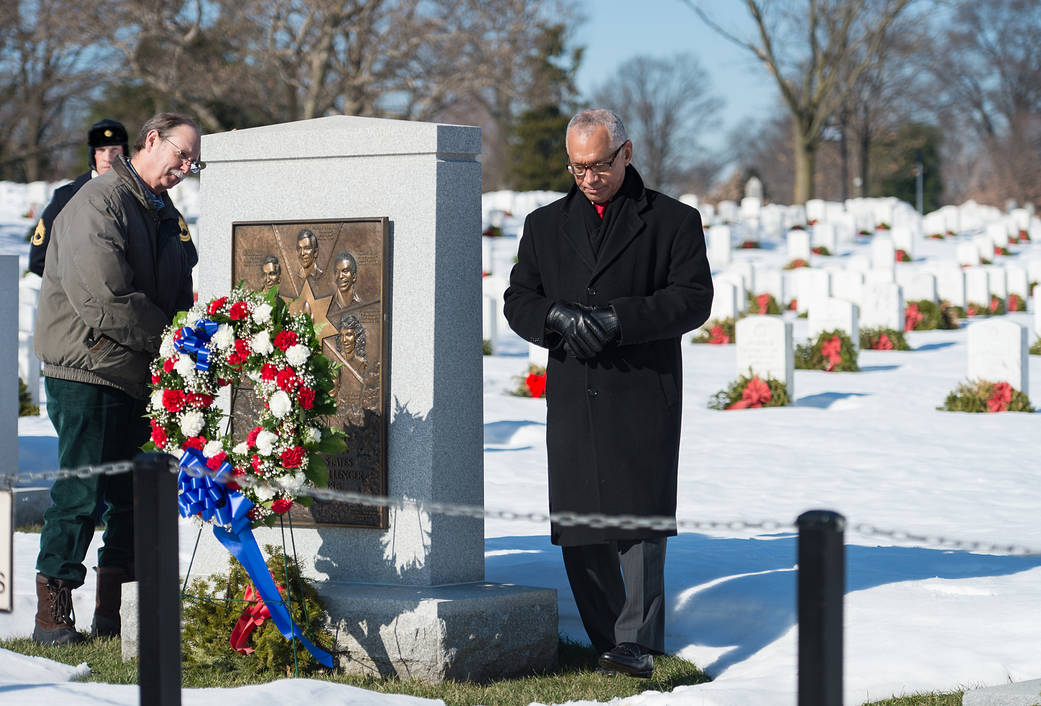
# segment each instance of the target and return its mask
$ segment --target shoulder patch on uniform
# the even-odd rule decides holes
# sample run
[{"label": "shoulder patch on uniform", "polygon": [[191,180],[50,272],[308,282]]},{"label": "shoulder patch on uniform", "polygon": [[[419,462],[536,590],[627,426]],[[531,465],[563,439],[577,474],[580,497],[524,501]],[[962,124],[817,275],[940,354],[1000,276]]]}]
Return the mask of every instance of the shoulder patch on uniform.
[{"label": "shoulder patch on uniform", "polygon": [[178,216],[178,223],[180,231],[179,235],[182,242],[187,242],[191,241],[191,235],[187,225],[182,216]]},{"label": "shoulder patch on uniform", "polygon": [[30,243],[35,246],[39,246],[43,244],[46,234],[46,229],[43,221],[41,217],[35,229]]}]

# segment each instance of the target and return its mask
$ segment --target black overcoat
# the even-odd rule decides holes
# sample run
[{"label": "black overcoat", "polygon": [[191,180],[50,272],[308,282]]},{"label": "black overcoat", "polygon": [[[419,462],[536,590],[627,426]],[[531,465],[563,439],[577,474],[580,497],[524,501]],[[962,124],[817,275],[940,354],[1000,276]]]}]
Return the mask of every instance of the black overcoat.
[{"label": "black overcoat", "polygon": [[[532,212],[526,219],[517,257],[504,298],[504,313],[512,328],[526,340],[550,348],[546,394],[550,511],[565,512],[675,516],[682,380],[681,336],[708,320],[713,290],[700,213],[696,209],[645,187],[636,170],[629,166],[622,187],[609,204],[602,225],[587,198],[574,186],[564,198]],[[556,301],[578,302],[592,306],[614,306],[622,336],[592,360],[582,361],[567,353],[556,335],[544,332],[546,313]],[[638,539],[675,535],[675,528],[627,530],[584,526],[570,527],[553,523],[550,540],[561,545],[589,544],[614,539]],[[603,227],[603,239],[597,252],[591,244],[589,233]]]}]

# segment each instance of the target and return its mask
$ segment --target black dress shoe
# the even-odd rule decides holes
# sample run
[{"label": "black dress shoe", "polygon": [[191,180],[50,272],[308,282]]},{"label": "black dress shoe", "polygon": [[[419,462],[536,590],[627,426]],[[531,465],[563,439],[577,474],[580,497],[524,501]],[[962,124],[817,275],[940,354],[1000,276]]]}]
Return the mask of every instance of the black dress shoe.
[{"label": "black dress shoe", "polygon": [[638,678],[650,678],[653,671],[653,658],[651,652],[637,643],[626,642],[619,644],[609,651],[602,654],[598,661],[599,665],[605,669],[614,671]]}]

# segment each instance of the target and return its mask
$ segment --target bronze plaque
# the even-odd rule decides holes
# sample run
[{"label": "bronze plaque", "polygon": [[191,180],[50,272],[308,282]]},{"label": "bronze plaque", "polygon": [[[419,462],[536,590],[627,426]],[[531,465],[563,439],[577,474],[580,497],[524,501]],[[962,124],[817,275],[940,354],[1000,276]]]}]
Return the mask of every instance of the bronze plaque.
[{"label": "bronze plaque", "polygon": [[[232,281],[257,290],[277,286],[279,295],[294,312],[307,311],[320,329],[323,353],[340,366],[334,392],[339,413],[328,423],[346,433],[347,452],[327,459],[332,489],[384,496],[387,489],[386,440],[389,415],[388,348],[389,221],[385,218],[360,219],[234,223],[232,238]],[[293,523],[308,525],[327,524],[384,529],[388,527],[388,509],[347,503],[316,500],[310,508],[295,505],[291,512]],[[236,440],[251,428],[256,399],[251,389],[237,388],[232,402],[232,435]]]}]

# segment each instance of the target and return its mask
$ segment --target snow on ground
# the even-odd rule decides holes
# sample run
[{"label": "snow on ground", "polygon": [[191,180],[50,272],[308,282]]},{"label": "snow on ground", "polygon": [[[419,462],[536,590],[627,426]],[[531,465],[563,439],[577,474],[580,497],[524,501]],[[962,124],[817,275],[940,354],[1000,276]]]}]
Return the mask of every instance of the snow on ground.
[{"label": "snow on ground", "polygon": [[[1041,490],[1034,464],[1039,416],[1031,414],[969,415],[936,411],[946,394],[965,378],[968,338],[964,330],[909,333],[912,352],[861,352],[859,373],[796,371],[794,407],[722,413],[708,409],[708,398],[736,377],[734,346],[685,345],[684,416],[678,514],[681,521],[734,523],[731,528],[694,527],[669,541],[667,569],[667,648],[707,669],[715,681],[662,694],[648,692],[620,703],[732,706],[794,704],[796,683],[795,535],[790,523],[807,508],[829,508],[845,514],[850,523],[958,539],[1041,548]],[[845,667],[846,704],[855,704],[899,694],[1007,683],[1041,676],[1041,556],[1009,555],[986,547],[976,552],[905,542],[852,529],[847,532]],[[489,511],[546,512],[545,402],[507,395],[527,368],[526,343],[507,337],[484,363],[485,501]],[[553,587],[559,592],[561,633],[585,642],[559,557],[542,523],[489,519],[486,523],[486,574],[489,581]],[[69,682],[84,670],[0,651],[0,691],[6,703],[136,704],[137,691],[131,687]],[[184,690],[184,704],[268,703],[274,698],[321,704],[402,704],[438,702],[378,694],[311,680],[288,680],[248,688]],[[33,623],[36,534],[16,534],[15,613],[0,615],[0,636],[28,635]],[[46,417],[20,419],[20,471],[45,470],[56,465],[55,439]],[[30,223],[0,209],[0,252],[26,252],[23,236]],[[89,625],[92,615],[92,571],[85,587],[75,593],[78,625]],[[517,241],[510,236],[495,241],[498,274],[505,274]],[[1030,398],[1041,405],[1041,358],[1031,357]],[[781,264],[784,248],[734,256]],[[741,527],[742,521],[776,520],[782,525],[769,533]],[[919,257],[941,257],[945,244],[920,241]],[[508,234],[520,227],[523,212],[502,216]],[[1015,260],[1041,256],[1041,246],[1023,246]],[[795,319],[796,341],[806,337],[806,320]],[[1032,314],[1012,314],[1009,318],[1030,327]]]}]

